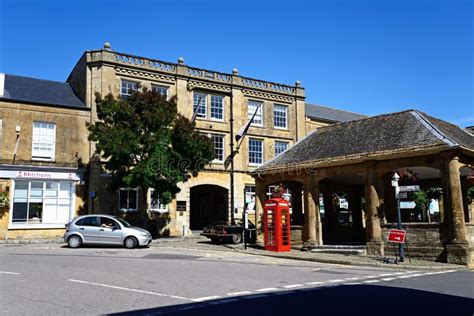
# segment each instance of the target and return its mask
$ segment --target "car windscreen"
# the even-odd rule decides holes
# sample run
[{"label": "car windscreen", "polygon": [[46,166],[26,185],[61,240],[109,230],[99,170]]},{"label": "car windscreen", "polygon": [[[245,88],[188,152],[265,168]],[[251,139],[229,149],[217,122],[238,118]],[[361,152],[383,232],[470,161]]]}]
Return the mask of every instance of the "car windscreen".
[{"label": "car windscreen", "polygon": [[114,218],[121,223],[124,227],[130,227],[133,225],[131,225],[127,222],[124,220],[120,218]]}]

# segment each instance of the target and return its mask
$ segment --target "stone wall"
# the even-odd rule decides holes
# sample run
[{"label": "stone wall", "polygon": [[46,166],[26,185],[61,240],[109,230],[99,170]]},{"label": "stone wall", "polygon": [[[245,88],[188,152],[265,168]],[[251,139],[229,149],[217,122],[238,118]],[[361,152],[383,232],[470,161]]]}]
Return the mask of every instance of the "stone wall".
[{"label": "stone wall", "polygon": [[[445,248],[441,241],[441,232],[442,228],[439,224],[421,223],[403,223],[404,226],[407,232],[405,257],[418,258],[431,261],[435,261],[446,262],[446,253]],[[382,237],[385,239],[384,250],[386,256],[394,256],[394,251],[398,256],[398,244],[395,244],[395,251],[392,243],[386,243],[389,229],[397,227],[390,225],[384,225],[382,228]]]}]

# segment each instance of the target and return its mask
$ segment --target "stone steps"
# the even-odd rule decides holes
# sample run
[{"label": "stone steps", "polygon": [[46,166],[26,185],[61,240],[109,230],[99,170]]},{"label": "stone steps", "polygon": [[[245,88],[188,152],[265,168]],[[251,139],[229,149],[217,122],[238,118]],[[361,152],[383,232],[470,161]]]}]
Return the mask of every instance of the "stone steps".
[{"label": "stone steps", "polygon": [[359,246],[341,245],[324,245],[322,246],[317,246],[311,249],[311,252],[322,253],[344,254],[351,255],[367,255],[366,246],[362,246],[358,245]]}]

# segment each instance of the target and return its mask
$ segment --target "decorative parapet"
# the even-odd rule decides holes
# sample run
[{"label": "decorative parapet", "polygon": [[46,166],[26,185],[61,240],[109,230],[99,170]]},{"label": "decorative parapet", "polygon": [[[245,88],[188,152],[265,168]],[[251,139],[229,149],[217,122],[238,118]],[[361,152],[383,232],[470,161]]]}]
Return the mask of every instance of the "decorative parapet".
[{"label": "decorative parapet", "polygon": [[249,89],[273,93],[275,94],[296,96],[304,98],[304,89],[298,81],[293,86],[260,80],[239,76],[237,69],[230,74],[213,71],[186,66],[182,58],[178,64],[121,53],[115,52],[108,49],[89,52],[93,55],[90,61],[96,62],[103,61],[110,62],[139,69],[165,73],[213,82],[220,84],[227,84],[236,87],[241,87],[247,90]]},{"label": "decorative parapet", "polygon": [[295,92],[295,87],[287,85],[264,81],[249,78],[243,77],[242,78],[242,84],[247,87],[276,92],[287,94],[294,94]]}]

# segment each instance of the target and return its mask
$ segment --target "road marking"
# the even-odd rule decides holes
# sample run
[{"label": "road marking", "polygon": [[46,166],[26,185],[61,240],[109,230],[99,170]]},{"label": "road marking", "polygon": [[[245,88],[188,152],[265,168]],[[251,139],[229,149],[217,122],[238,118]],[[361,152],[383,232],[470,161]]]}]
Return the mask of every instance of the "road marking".
[{"label": "road marking", "polygon": [[350,281],[356,280],[360,280],[363,278],[358,277],[354,277],[352,278],[348,278],[345,280]]},{"label": "road marking", "polygon": [[361,282],[365,283],[373,283],[380,282],[380,280],[366,280]]},{"label": "road marking", "polygon": [[250,294],[253,292],[249,291],[241,291],[239,292],[233,292],[225,294],[228,296],[237,296]]},{"label": "road marking", "polygon": [[0,274],[4,274],[15,275],[20,275],[21,273],[12,272],[4,271],[0,271]]},{"label": "road marking", "polygon": [[103,284],[73,279],[69,279],[68,281],[78,283],[92,285],[121,290],[133,292],[140,293],[157,296],[174,298],[183,300],[194,301],[193,299],[186,298],[178,296],[170,295],[154,292],[142,290],[134,289],[123,287],[105,284]]},{"label": "road marking", "polygon": [[383,281],[391,281],[396,279],[397,278],[392,278],[388,277],[390,278],[384,278],[380,279]]},{"label": "road marking", "polygon": [[304,284],[308,285],[318,285],[326,283],[324,282],[308,282]]},{"label": "road marking", "polygon": [[331,280],[326,282],[333,283],[337,283],[345,281],[341,279],[334,279],[336,280]]},{"label": "road marking", "polygon": [[254,290],[257,292],[263,292],[274,291],[278,290],[278,289],[274,287],[272,288],[265,288]]},{"label": "road marking", "polygon": [[294,284],[292,285],[286,285],[282,287],[288,289],[302,287],[305,285],[299,284]]},{"label": "road marking", "polygon": [[221,296],[214,295],[216,296],[211,296],[203,297],[199,298],[191,299],[193,301],[200,302],[210,300],[221,298]]}]

